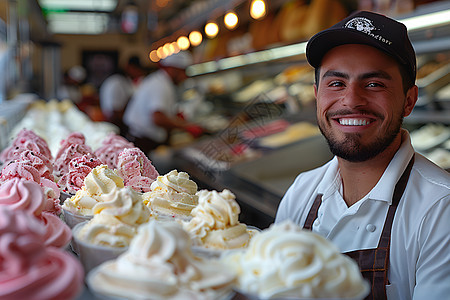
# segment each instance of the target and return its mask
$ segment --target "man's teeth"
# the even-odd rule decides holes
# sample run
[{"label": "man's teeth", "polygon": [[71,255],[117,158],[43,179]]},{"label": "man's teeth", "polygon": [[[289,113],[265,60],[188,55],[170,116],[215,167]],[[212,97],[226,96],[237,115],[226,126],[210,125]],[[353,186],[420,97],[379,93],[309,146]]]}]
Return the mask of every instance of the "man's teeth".
[{"label": "man's teeth", "polygon": [[358,126],[362,126],[366,125],[370,123],[370,121],[364,119],[360,119],[342,118],[338,120],[341,125]]}]

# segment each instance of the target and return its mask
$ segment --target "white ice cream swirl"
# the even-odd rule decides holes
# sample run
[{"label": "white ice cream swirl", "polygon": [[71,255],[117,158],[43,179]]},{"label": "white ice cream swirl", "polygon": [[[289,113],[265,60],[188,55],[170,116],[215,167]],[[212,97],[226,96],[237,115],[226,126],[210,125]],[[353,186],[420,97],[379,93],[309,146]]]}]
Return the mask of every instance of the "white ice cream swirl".
[{"label": "white ice cream swirl", "polygon": [[233,253],[222,258],[224,262],[238,273],[238,288],[245,293],[256,295],[261,298],[268,299],[288,297],[307,298],[364,298],[368,291],[368,284],[363,279],[356,263],[348,257],[340,253],[336,247],[324,238],[310,231],[304,230],[289,221],[273,225],[253,238],[245,252]]},{"label": "white ice cream swirl", "polygon": [[194,217],[188,222],[183,222],[184,229],[189,232],[194,241],[201,246],[218,249],[232,249],[246,247],[251,237],[246,225],[239,222],[240,207],[235,199],[235,195],[230,191],[225,188],[222,192],[202,190],[197,193],[199,197],[199,204],[192,210],[191,215]]},{"label": "white ice cream swirl", "polygon": [[191,211],[198,203],[198,196],[196,195],[197,189],[197,184],[193,181],[189,179],[189,175],[185,172],[178,172],[177,170],[173,170],[162,176],[158,176],[156,180],[151,185],[151,192],[144,193],[143,198],[146,205],[153,210],[159,213],[171,215],[189,217]]},{"label": "white ice cream swirl", "polygon": [[100,201],[93,207],[94,217],[79,231],[78,238],[83,241],[92,244],[104,246],[121,247],[128,247],[132,238],[136,235],[138,226],[148,221],[150,213],[148,209],[142,202],[141,196],[136,192],[130,188],[117,188],[110,193],[100,196]]},{"label": "white ice cream swirl", "polygon": [[119,177],[116,173],[105,165],[101,165],[94,168],[84,179],[84,186],[72,197],[66,200],[62,206],[65,209],[77,214],[86,215],[93,215],[93,207],[100,201],[99,197],[104,194],[107,194],[118,188],[123,188],[124,184],[123,179]]},{"label": "white ice cream swirl", "polygon": [[190,241],[188,235],[177,222],[161,222],[151,221],[139,227],[138,234],[132,241],[129,249],[115,260],[109,261],[101,265],[95,272],[91,272],[87,279],[89,285],[95,291],[105,295],[135,299],[219,299],[230,291],[235,275],[217,261],[206,262],[194,256],[190,249]]}]

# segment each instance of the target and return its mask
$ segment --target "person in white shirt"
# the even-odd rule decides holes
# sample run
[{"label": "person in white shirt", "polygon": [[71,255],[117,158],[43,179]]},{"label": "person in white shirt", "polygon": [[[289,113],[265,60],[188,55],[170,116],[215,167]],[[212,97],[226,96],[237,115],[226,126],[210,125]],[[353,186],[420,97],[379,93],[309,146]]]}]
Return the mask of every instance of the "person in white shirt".
[{"label": "person in white shirt", "polygon": [[373,285],[368,299],[448,299],[450,291],[450,174],[413,150],[408,132],[401,128],[403,119],[411,113],[418,97],[418,89],[415,84],[416,72],[416,60],[415,53],[403,24],[382,15],[364,11],[355,13],[333,26],[315,35],[308,41],[306,53],[308,61],[316,70],[315,92],[317,107],[317,120],[319,127],[335,157],[323,166],[303,173],[297,177],[280,202],[275,219],[276,223],[288,219],[329,239],[345,253],[357,261],[363,275]]},{"label": "person in white shirt", "polygon": [[122,135],[126,133],[126,128],[123,123],[122,119],[125,108],[144,75],[144,70],[140,63],[139,57],[135,56],[131,56],[125,66],[123,71],[119,71],[113,74],[104,80],[99,90],[100,106],[105,120],[119,126]]},{"label": "person in white shirt", "polygon": [[185,130],[191,133],[195,136],[201,134],[202,130],[199,126],[192,124],[177,116],[177,97],[176,86],[188,78],[184,70],[192,63],[192,56],[186,51],[181,51],[162,60],[158,63],[159,70],[145,77],[131,99],[125,111],[123,119],[124,123],[128,126],[128,134],[127,138],[143,151],[147,153],[159,145],[167,143],[169,136],[170,130],[177,128]]}]

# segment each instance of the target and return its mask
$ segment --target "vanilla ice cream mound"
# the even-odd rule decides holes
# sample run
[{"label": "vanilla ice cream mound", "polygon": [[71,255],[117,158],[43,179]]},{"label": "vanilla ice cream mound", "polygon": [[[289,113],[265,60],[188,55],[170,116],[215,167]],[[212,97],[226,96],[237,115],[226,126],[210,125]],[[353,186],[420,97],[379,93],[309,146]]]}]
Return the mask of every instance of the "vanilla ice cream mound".
[{"label": "vanilla ice cream mound", "polygon": [[89,288],[102,295],[132,299],[220,299],[229,294],[235,279],[235,274],[226,269],[219,261],[205,261],[194,256],[190,249],[190,240],[188,235],[177,222],[158,222],[153,220],[139,227],[137,236],[133,239],[127,251],[114,260],[107,261],[89,273],[87,277]]},{"label": "vanilla ice cream mound", "polygon": [[239,222],[240,207],[235,199],[235,195],[230,191],[225,188],[222,192],[202,190],[197,193],[199,200],[197,207],[192,210],[191,214],[193,217],[189,222],[183,222],[183,228],[190,234],[196,245],[216,249],[233,249],[246,247],[253,236],[258,231],[249,229],[248,230],[247,225]]},{"label": "vanilla ice cream mound", "polygon": [[76,214],[85,215],[94,215],[93,208],[100,201],[100,196],[110,193],[115,189],[124,187],[123,179],[105,165],[100,165],[91,170],[91,172],[84,178],[84,186],[82,186],[81,190],[78,190],[74,196],[66,200],[62,206],[64,209]]},{"label": "vanilla ice cream mound", "polygon": [[189,179],[189,175],[185,172],[178,172],[177,170],[173,170],[162,176],[158,176],[155,181],[151,185],[151,191],[143,194],[144,203],[152,210],[160,214],[183,218],[190,218],[190,214],[193,208],[197,206],[198,202],[198,197],[196,194],[198,188],[196,183]]},{"label": "vanilla ice cream mound", "polygon": [[237,288],[243,293],[257,296],[264,299],[269,299],[290,297],[301,298],[363,298],[368,294],[369,288],[368,284],[363,278],[356,263],[348,257],[340,253],[338,249],[330,242],[324,238],[310,231],[304,230],[291,222],[287,221],[279,224],[275,224],[263,231],[252,239],[249,246],[245,251],[232,253],[221,258],[223,262],[236,271],[238,278]]},{"label": "vanilla ice cream mound", "polygon": [[81,228],[77,233],[77,238],[82,241],[94,245],[114,247],[128,247],[132,238],[136,235],[138,226],[149,221],[150,212],[147,207],[143,204],[141,196],[136,192],[130,188],[117,188],[110,193],[100,196],[100,201],[93,208],[94,217]]}]

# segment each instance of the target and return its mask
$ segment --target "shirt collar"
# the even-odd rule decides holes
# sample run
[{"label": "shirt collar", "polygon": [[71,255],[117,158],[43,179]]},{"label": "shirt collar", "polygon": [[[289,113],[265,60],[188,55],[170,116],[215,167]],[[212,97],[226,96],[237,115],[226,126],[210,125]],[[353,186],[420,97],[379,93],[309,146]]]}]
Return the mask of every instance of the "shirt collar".
[{"label": "shirt collar", "polygon": [[[406,168],[410,160],[414,153],[409,134],[405,129],[401,129],[402,144],[387,167],[379,181],[367,196],[367,198],[386,202],[391,204],[394,190],[396,184]],[[323,201],[337,191],[338,193],[341,186],[341,180],[337,157],[334,157],[331,161],[327,163],[328,167],[317,189],[318,194],[323,194]]]},{"label": "shirt collar", "polygon": [[400,147],[384,172],[382,176],[376,185],[369,193],[368,198],[387,202],[391,205],[395,186],[402,175],[414,153],[414,149],[413,149],[408,131],[402,129],[401,131],[402,143]]}]

